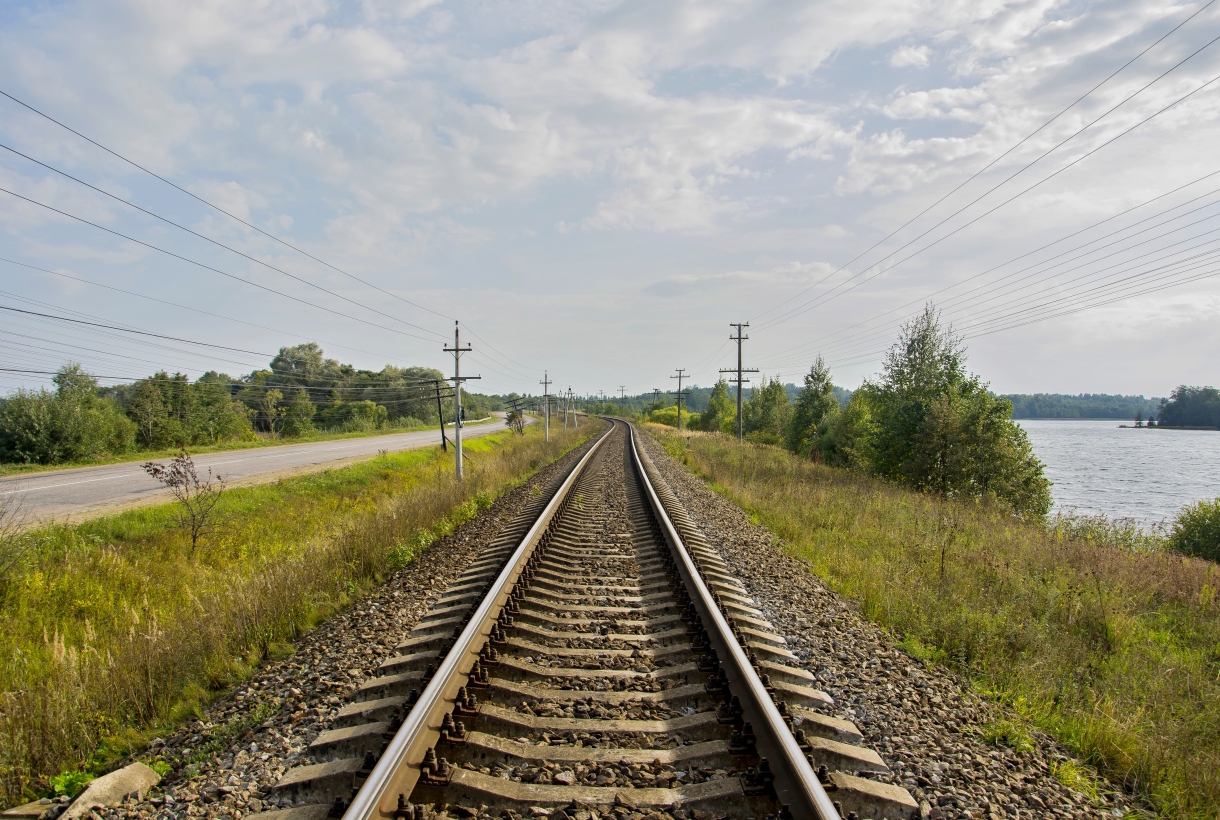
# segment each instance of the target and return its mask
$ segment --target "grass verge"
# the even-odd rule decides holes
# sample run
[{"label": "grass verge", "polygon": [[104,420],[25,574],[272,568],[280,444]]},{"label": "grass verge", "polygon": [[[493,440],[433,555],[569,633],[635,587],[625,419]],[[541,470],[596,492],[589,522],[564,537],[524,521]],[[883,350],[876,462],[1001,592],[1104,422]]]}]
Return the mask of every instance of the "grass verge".
[{"label": "grass verge", "polygon": [[[977,689],[1009,705],[1023,720],[1048,732],[1113,781],[1146,798],[1162,817],[1184,820],[1220,817],[1220,565],[1172,553],[1122,548],[1073,535],[1071,530],[1023,522],[989,506],[917,493],[877,479],[804,461],[778,448],[738,443],[726,436],[688,433],[649,424],[648,429],[669,452],[778,536],[784,550],[802,559],[834,590],[858,602],[865,616],[889,629],[911,653],[954,667],[972,679]],[[1021,743],[1021,727],[1007,724],[987,728],[996,743]],[[1084,774],[1068,766],[1060,779],[1084,780]]]},{"label": "grass verge", "polygon": [[173,505],[146,507],[72,526],[54,526],[22,532],[8,547],[20,555],[0,580],[0,800],[7,805],[50,790],[54,779],[66,771],[96,769],[140,743],[143,738],[196,712],[213,694],[245,676],[264,655],[285,650],[282,643],[328,616],[411,560],[424,547],[489,506],[495,498],[600,429],[591,423],[578,433],[556,432],[546,444],[538,424],[521,436],[506,432],[472,440],[463,445],[470,458],[462,485],[452,479],[452,456],[434,448],[397,453],[349,467],[226,492],[217,510],[221,524],[192,551]]}]

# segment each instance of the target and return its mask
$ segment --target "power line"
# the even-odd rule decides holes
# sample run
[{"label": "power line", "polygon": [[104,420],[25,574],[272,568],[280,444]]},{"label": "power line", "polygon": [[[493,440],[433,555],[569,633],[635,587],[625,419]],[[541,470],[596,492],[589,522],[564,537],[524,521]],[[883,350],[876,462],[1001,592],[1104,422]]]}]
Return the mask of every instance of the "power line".
[{"label": "power line", "polygon": [[[908,302],[847,327],[778,352],[772,357],[806,348],[814,347],[825,340],[832,339],[862,325],[870,323],[890,314],[927,301],[941,294],[965,284],[1115,220],[1157,201],[1193,186],[1220,173],[1216,170],[1197,178],[1045,244],[978,273],[919,298]],[[1216,193],[1220,193],[1220,187],[1151,215],[1118,230],[1076,246],[1029,267],[1004,275],[1005,279],[1049,262],[1062,256],[1121,233]]]},{"label": "power line", "polygon": [[212,244],[229,251],[275,272],[334,297],[394,321],[400,322],[415,329],[441,337],[439,333],[371,307],[277,267],[237,249],[218,241],[100,188],[39,160],[33,158],[0,142],[0,148],[12,153],[125,205]]},{"label": "power line", "polygon": [[179,260],[219,274],[226,277],[314,308],[364,324],[434,344],[434,340],[357,318],[333,309],[325,307],[257,283],[140,240],[16,193],[0,186],[0,191],[32,204],[69,218]]},{"label": "power line", "polygon": [[168,301],[72,275],[39,267],[0,256],[0,261],[96,287],[105,289],[161,304],[229,321],[272,332],[317,342],[329,348],[345,350],[377,356],[382,354],[332,343],[300,334],[271,327],[177,303]]},{"label": "power line", "polygon": [[[1004,179],[922,232],[860,272],[850,277],[831,291],[841,287],[870,269],[879,265],[927,235],[1004,185],[1065,144],[1106,117],[1111,113],[1204,50],[1220,40],[1220,35],[1206,44],[1100,115]],[[939,239],[907,256],[863,282],[868,281],[932,247],[1020,196],[1048,181],[1092,154],[1171,107],[1184,100],[1216,81],[1217,77],[1148,117],[1053,173],[1047,177]],[[767,322],[762,328],[770,327],[800,315],[815,306],[812,302],[816,302],[816,298],[808,304],[794,308]],[[845,268],[846,264],[803,290],[798,296],[810,290]],[[793,296],[780,306],[797,297]],[[854,290],[857,285],[848,290]]]},{"label": "power line", "polygon": [[408,300],[357,277],[248,222],[228,211],[176,184],[134,161],[92,139],[27,103],[0,89],[0,94],[27,109],[126,163],[146,173],[212,209],[281,244],[327,267],[364,285],[407,304],[446,319],[452,318],[418,303]]},{"label": "power line", "polygon": [[[970,305],[978,306],[1004,298],[1009,298],[1013,293],[1035,287],[1057,276],[1089,268],[1110,257],[1129,252],[1137,248],[1164,238],[1172,234],[1220,217],[1220,213],[1210,216],[1109,253],[1055,273],[1054,269],[1074,261],[1097,254],[1134,237],[1143,231],[1081,255],[1070,260],[1064,260],[1040,272],[1032,272],[1018,279],[1006,282],[1002,281],[986,286],[982,285],[951,297],[940,305],[943,309],[946,304],[958,303],[953,309],[959,311]],[[1162,254],[1160,258],[1138,263],[1135,267],[1142,267],[1213,243],[1219,240],[1213,239],[1191,248],[1176,250],[1172,249],[1205,236],[1220,232],[1220,227],[1201,233],[1142,254],[1119,261],[1069,280],[1073,284],[1077,284],[1122,266],[1129,265],[1147,257]],[[830,343],[829,348],[823,343],[821,350],[826,352],[855,338],[875,336],[888,331],[882,327],[843,336],[839,341]],[[1004,280],[1046,264],[1049,259],[1008,275]],[[1036,276],[1043,276],[1040,280],[1021,285],[1019,284]],[[789,350],[811,347],[814,343],[805,343]],[[829,334],[822,339],[827,340],[841,334]],[[1020,299],[1036,298],[1038,294],[1032,294]],[[972,298],[966,298],[979,291],[985,291]],[[944,288],[934,294],[942,293],[951,288]],[[1006,302],[1004,307],[1012,307],[1012,302]],[[920,301],[930,301],[931,295]],[[1211,203],[1208,208],[1219,203]],[[773,355],[771,361],[777,360]]]},{"label": "power line", "polygon": [[825,295],[820,304],[817,297],[804,305],[789,312],[784,318],[771,321],[766,327],[770,327],[830,302],[892,270],[901,264],[948,239],[1023,195],[1047,182],[1076,165],[1157,116],[1220,80],[1220,74],[1161,109],[1138,122],[1037,182],[1022,190],[929,244],[909,254],[898,261],[838,293],[833,292],[852,279],[847,280]]}]

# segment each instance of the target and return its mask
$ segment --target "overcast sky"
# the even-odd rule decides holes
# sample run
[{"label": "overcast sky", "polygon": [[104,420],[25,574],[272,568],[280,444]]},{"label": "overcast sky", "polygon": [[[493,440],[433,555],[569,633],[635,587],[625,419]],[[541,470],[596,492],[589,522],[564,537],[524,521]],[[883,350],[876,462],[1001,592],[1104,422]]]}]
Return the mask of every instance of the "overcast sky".
[{"label": "overcast sky", "polygon": [[[1220,167],[1220,68],[1220,3],[1106,2],[553,2],[97,0],[0,4],[0,90],[287,244],[278,243],[4,97],[0,98],[0,208],[0,258],[0,279],[0,306],[175,336],[176,342],[5,310],[0,318],[0,359],[8,369],[51,370],[69,358],[104,376],[135,378],[157,370],[249,372],[282,345],[316,339],[331,356],[367,367],[414,364],[452,368],[441,348],[460,318],[475,349],[463,369],[484,376],[474,390],[538,392],[543,372],[579,392],[668,389],[679,366],[706,385],[735,360],[728,322],[751,321],[745,363],[795,382],[820,350],[846,387],[875,372],[898,324],[931,298],[968,338],[971,367],[1000,392],[1114,392],[1164,395],[1178,383],[1220,384],[1220,275]],[[1148,47],[1153,48],[958,191],[953,191]],[[61,171],[228,247],[220,247],[56,173]],[[0,389],[46,384],[44,377],[0,372]]]}]

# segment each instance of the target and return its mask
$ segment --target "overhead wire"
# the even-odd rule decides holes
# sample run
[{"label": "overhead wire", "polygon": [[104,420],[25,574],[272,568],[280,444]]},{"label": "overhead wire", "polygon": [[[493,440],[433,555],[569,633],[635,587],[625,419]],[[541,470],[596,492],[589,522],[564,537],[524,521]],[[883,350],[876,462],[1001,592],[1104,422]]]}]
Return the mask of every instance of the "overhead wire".
[{"label": "overhead wire", "polygon": [[[1009,182],[1140,94],[1191,59],[1220,40],[1218,36],[1204,45],[1088,123],[967,203],[864,269],[831,289],[831,293],[871,269],[876,267],[924,237]],[[1020,196],[1048,181],[1127,133],[1215,82],[1217,77],[1129,128],[1033,185],[1018,194]],[[907,256],[866,280],[868,281],[932,247],[1012,201],[1012,197],[941,238]],[[809,302],[785,312],[759,326],[759,330],[771,327],[801,315],[816,306],[815,302],[822,297],[816,297]],[[802,294],[844,269],[845,265],[803,290]],[[857,285],[848,290],[854,290]]]},{"label": "overhead wire", "polygon": [[[907,302],[849,326],[785,349],[773,355],[814,347],[825,340],[832,339],[858,327],[878,320],[888,315],[921,303],[1029,257],[1131,213],[1145,206],[1197,184],[1220,173],[1216,170],[1174,188],[1045,244],[951,284],[918,299]],[[1091,240],[1033,265],[1038,266],[1066,254],[1126,231],[1145,222],[1171,212],[1206,197],[1220,192],[1218,188],[1168,208],[1104,236]],[[1004,278],[1023,272],[1026,268],[1011,274],[1004,274]]]},{"label": "overhead wire", "polygon": [[105,284],[80,277],[36,266],[6,258],[0,256],[0,261],[96,287],[105,289],[164,305],[177,308],[284,335],[314,341],[329,348],[345,350],[376,356],[382,354],[325,341],[314,337],[305,336],[298,333],[287,331],[186,305],[161,299],[144,294]]},{"label": "overhead wire", "polygon": [[[452,317],[409,299],[403,297],[391,291],[385,289],[371,282],[367,281],[320,258],[285,240],[249,222],[208,200],[178,185],[148,168],[91,138],[26,102],[0,89],[0,94],[24,108],[62,128],[129,165],[145,173],[206,206],[232,219],[266,237],[314,261],[363,285],[401,302],[440,317],[448,319]],[[480,337],[468,325],[462,324],[485,345],[505,359],[512,361],[506,354],[501,353]],[[145,209],[139,209],[164,221],[169,221]],[[40,162],[39,164],[59,173],[65,173]],[[108,196],[112,195],[93,186],[89,186]],[[400,319],[394,319],[415,327],[419,326]],[[119,198],[114,197],[134,207],[140,207]],[[425,331],[440,336],[442,335],[426,328]],[[215,241],[196,233],[196,235],[213,242]],[[179,228],[177,223],[169,222]],[[26,157],[32,161],[39,161]],[[521,366],[525,367],[517,362],[513,362]],[[240,251],[233,251],[240,254]]]},{"label": "overhead wire", "polygon": [[[954,311],[962,310],[965,305],[977,305],[1002,299],[1009,299],[1014,291],[1025,290],[1057,276],[1091,267],[1108,258],[1131,251],[1137,248],[1165,238],[1172,234],[1218,218],[1220,213],[1215,214],[1111,252],[1101,256],[1095,256],[1115,245],[1128,241],[1140,234],[1158,227],[1202,209],[1198,208],[1185,214],[1134,234],[1130,234],[1115,242],[1080,255],[1070,260],[1063,260],[1041,271],[1035,271],[1017,279],[977,286],[965,292],[956,294],[939,303],[939,307],[943,310],[951,306]],[[872,336],[890,331],[880,327],[846,334],[841,333],[827,334],[821,338],[820,348],[824,353],[855,338]],[[1213,229],[1133,257],[1127,258],[1101,269],[1085,274],[1084,278],[1097,275],[1120,265],[1126,265],[1151,255],[1163,253],[1168,250],[1220,230]],[[804,343],[771,356],[767,360],[774,360],[785,355],[793,355],[796,350],[812,347],[815,343]],[[1003,279],[1044,266],[1057,257],[1051,257],[1051,260],[1044,260],[1007,276]],[[1087,256],[1096,257],[1055,274],[1055,269],[1071,262],[1080,260]],[[1036,276],[1042,276],[1041,280],[1028,284],[1019,284]],[[954,285],[937,291],[934,295],[950,290]],[[1219,202],[1214,202],[1202,207],[1215,207]],[[973,298],[963,304],[960,302],[977,293]],[[1099,240],[1093,240],[1077,248],[1078,249]],[[918,301],[926,302],[930,300],[930,296]],[[1184,251],[1173,251],[1170,256],[1175,255]],[[915,304],[914,300],[903,307]],[[1078,277],[1075,281],[1079,281],[1083,277]]]},{"label": "overhead wire", "polygon": [[1,186],[0,191],[37,206],[77,221],[118,237],[174,258],[268,292],[335,315],[405,336],[435,344],[436,340],[427,338],[358,318],[260,284],[206,264],[130,236],[24,196]]},{"label": "overhead wire", "polygon": [[348,297],[291,273],[187,227],[85,181],[55,167],[27,155],[7,145],[0,143],[0,149],[6,150],[29,161],[162,222],[300,283],[373,313],[416,329],[443,338],[440,333],[368,306]]},{"label": "overhead wire", "polygon": [[155,172],[98,142],[29,104],[0,89],[0,94],[37,115],[49,121],[122,161],[155,178],[206,206],[240,223],[264,236],[353,280],[404,303],[446,319],[453,318],[411,300],[406,299],[343,270],[264,230],[232,213],[163,177]]},{"label": "overhead wire", "polygon": [[846,289],[835,293],[839,286],[821,297],[817,297],[799,308],[788,318],[792,318],[824,305],[887,273],[906,261],[926,251],[948,239],[1023,195],[1047,182],[1081,162],[1152,119],[1220,80],[1219,74],[1180,98],[1138,122],[1037,182],[1022,190],[927,245]]}]

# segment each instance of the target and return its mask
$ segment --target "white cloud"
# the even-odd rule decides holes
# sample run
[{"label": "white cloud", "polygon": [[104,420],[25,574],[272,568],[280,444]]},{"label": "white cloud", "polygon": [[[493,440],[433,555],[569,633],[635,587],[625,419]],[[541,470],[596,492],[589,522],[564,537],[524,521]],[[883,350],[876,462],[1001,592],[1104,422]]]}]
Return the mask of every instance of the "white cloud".
[{"label": "white cloud", "polygon": [[[631,0],[540,0],[530,4],[305,0],[103,0],[69,3],[30,6],[0,33],[0,65],[18,95],[257,225],[274,227],[318,256],[483,317],[495,332],[580,367],[611,355],[580,340],[607,336],[626,315],[657,332],[701,340],[707,315],[760,312],[811,281],[807,274],[851,259],[1016,143],[1188,13],[1169,0],[1077,7],[1053,0],[823,2],[710,0],[700,4],[662,4]],[[1215,142],[1220,95],[1204,93],[927,254],[834,302],[833,319],[847,326],[904,298],[913,298],[1199,174]],[[237,246],[338,286],[351,283],[189,203],[55,127],[3,103],[0,133],[10,142]],[[113,241],[0,201],[0,241],[53,265],[56,248],[112,274],[161,276],[160,269]],[[997,181],[1184,55],[1219,15],[1208,12],[1008,158],[969,191]],[[0,174],[11,186],[193,254],[197,246],[6,156]],[[1220,65],[1206,54],[1062,152],[1069,160],[1152,112]],[[581,306],[570,344],[558,353],[528,321],[529,299],[504,300],[513,287],[551,308]],[[706,309],[674,328],[658,306],[634,311],[641,294],[664,292],[701,299]],[[283,322],[344,334],[342,322],[284,304]],[[218,310],[276,309],[273,297],[244,300],[217,288]],[[775,332],[806,340],[825,316]],[[657,342],[643,332],[624,340],[624,357],[649,363],[629,347]],[[1055,156],[1021,179],[1032,183],[1064,162]],[[948,202],[921,226],[952,211]]]},{"label": "white cloud", "polygon": [[930,61],[930,50],[928,46],[915,46],[905,45],[893,52],[890,58],[890,65],[897,68],[910,67],[926,68]]}]

